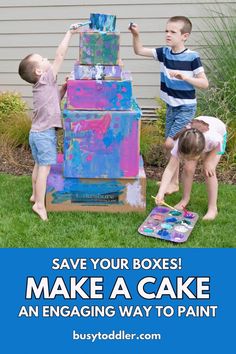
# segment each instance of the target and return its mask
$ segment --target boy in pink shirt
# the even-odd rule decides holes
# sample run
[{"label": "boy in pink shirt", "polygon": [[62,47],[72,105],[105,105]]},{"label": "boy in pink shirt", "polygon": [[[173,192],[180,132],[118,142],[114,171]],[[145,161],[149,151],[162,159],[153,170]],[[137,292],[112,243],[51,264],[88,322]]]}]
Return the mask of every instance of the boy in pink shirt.
[{"label": "boy in pink shirt", "polygon": [[216,167],[220,160],[221,156],[225,152],[227,134],[225,124],[220,120],[218,118],[205,116],[201,116],[194,119],[186,128],[176,135],[173,149],[171,151],[171,158],[163,174],[160,187],[156,199],[156,204],[161,204],[165,195],[169,184],[175,173],[179,163],[179,159],[184,159],[183,178],[183,196],[181,200],[176,206],[177,209],[182,209],[186,207],[189,201],[192,187],[193,179],[197,163],[197,162],[201,156],[203,160],[203,165],[208,195],[208,210],[206,214],[203,218],[205,220],[213,220],[217,215],[217,207],[218,181],[216,175]]},{"label": "boy in pink shirt", "polygon": [[57,143],[56,128],[62,128],[60,106],[60,101],[66,91],[66,84],[61,87],[60,92],[56,83],[57,75],[65,57],[72,35],[80,31],[80,29],[68,30],[57,49],[54,61],[51,64],[47,59],[38,54],[30,54],[21,61],[19,67],[19,74],[22,79],[32,84],[33,96],[33,114],[32,123],[29,140],[32,153],[35,163],[32,175],[32,186],[33,192],[30,201],[34,203],[32,209],[43,221],[48,220],[45,204],[45,198],[47,178],[52,164],[56,164],[57,160]]}]

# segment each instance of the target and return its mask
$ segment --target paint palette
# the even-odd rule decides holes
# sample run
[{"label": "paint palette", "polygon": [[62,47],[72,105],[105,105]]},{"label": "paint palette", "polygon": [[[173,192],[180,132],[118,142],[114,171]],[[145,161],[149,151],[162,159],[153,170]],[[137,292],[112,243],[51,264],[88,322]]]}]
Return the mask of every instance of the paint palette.
[{"label": "paint palette", "polygon": [[191,212],[186,210],[182,211],[173,210],[167,207],[161,206],[156,206],[151,212],[146,219],[143,224],[139,227],[138,232],[142,235],[161,239],[178,243],[186,242],[192,231],[198,219],[198,214]]}]

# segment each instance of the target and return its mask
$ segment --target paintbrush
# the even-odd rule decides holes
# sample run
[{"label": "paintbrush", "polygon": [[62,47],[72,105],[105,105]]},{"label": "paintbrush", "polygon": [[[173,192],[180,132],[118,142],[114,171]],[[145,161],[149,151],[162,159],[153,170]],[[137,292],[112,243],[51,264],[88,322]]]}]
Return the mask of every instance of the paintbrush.
[{"label": "paintbrush", "polygon": [[[164,205],[169,208],[175,211],[179,211],[165,202],[163,201],[162,200],[161,204]],[[151,197],[155,199],[156,199],[156,197],[152,196]]]},{"label": "paintbrush", "polygon": [[70,26],[70,30],[75,30],[80,27],[88,25],[92,22],[90,21],[86,21],[88,22],[81,23],[73,24]]}]

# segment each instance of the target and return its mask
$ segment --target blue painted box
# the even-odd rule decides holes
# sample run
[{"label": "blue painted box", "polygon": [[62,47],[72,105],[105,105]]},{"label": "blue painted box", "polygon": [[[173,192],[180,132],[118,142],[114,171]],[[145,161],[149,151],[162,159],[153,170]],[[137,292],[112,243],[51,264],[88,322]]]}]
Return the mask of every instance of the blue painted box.
[{"label": "blue painted box", "polygon": [[140,123],[141,111],[135,102],[133,102],[133,110],[129,111],[70,111],[65,108],[63,112],[64,120],[64,153],[65,157],[64,166],[64,177],[70,177],[97,178],[111,178],[134,177],[138,174],[139,166],[139,159]]},{"label": "blue painted box", "polygon": [[86,179],[72,178],[65,178],[63,175],[63,154],[61,161],[57,164],[52,166],[47,182],[46,205],[47,211],[78,211],[101,212],[141,212],[145,211],[146,205],[146,178],[141,157],[138,177],[131,179],[96,179],[90,178]]},{"label": "blue painted box", "polygon": [[116,16],[108,14],[92,13],[90,15],[90,28],[94,30],[106,32],[114,32],[116,28]]}]

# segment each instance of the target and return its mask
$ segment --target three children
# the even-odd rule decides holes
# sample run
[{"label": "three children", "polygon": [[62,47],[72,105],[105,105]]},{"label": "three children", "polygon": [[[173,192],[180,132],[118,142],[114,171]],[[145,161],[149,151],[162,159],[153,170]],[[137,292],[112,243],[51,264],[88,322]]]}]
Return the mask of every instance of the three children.
[{"label": "three children", "polygon": [[[196,110],[196,88],[205,89],[209,86],[198,53],[185,48],[185,43],[191,33],[192,25],[189,19],[183,16],[176,16],[169,19],[166,26],[166,47],[156,48],[147,48],[142,45],[137,24],[131,24],[129,28],[133,36],[133,47],[136,54],[142,56],[151,57],[160,62],[161,81],[160,90],[160,96],[165,102],[167,107],[165,135],[165,149],[172,154],[163,175],[159,191],[156,197],[156,203],[162,203],[164,195],[178,191],[179,159],[185,159],[183,180],[184,188],[183,198],[176,207],[181,208],[185,207],[189,202],[194,173],[199,156],[203,157],[204,167],[208,192],[208,211],[204,219],[214,219],[217,214],[217,181],[215,170],[220,158],[219,146],[223,148],[223,142],[226,135],[226,129],[224,123],[214,117],[200,117],[193,120]],[[32,194],[30,201],[34,203],[32,209],[43,221],[47,220],[47,214],[45,206],[45,198],[47,177],[50,171],[50,165],[56,163],[56,146],[57,142],[56,129],[62,127],[60,113],[60,100],[66,92],[66,85],[63,85],[59,93],[56,82],[56,78],[65,56],[72,35],[80,30],[71,29],[66,34],[57,50],[55,59],[52,64],[46,59],[37,54],[31,54],[22,60],[19,66],[19,75],[26,81],[33,85],[33,104],[34,108],[32,124],[29,140],[35,164],[32,175]]]}]

